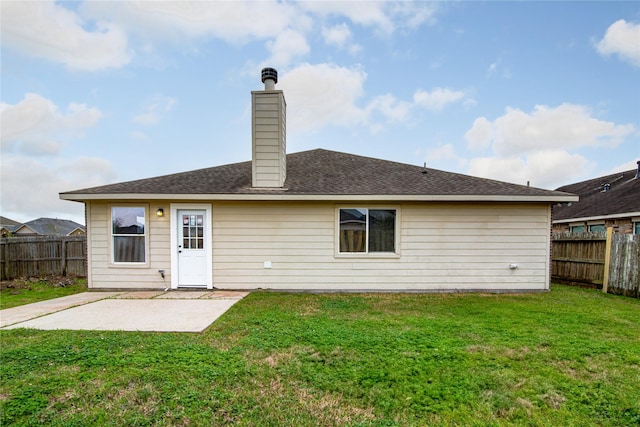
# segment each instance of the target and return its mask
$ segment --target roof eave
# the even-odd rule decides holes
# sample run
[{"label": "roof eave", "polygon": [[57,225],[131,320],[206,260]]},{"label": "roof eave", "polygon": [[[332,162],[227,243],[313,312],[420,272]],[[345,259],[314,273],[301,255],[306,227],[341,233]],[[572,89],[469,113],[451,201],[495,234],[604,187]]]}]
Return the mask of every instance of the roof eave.
[{"label": "roof eave", "polygon": [[591,221],[609,219],[626,218],[630,217],[631,218],[640,217],[640,211],[635,212],[629,212],[612,214],[604,215],[598,215],[581,217],[553,220],[552,223],[555,224],[569,223]]},{"label": "roof eave", "polygon": [[579,200],[578,196],[569,194],[563,195],[401,195],[368,194],[358,195],[336,194],[267,194],[263,193],[255,194],[162,194],[121,193],[104,194],[60,193],[60,199],[65,200],[82,202],[86,201],[103,200],[213,200],[222,201],[352,201],[369,201],[374,200],[379,201],[408,202],[412,201],[421,202],[431,201],[446,202],[454,201],[459,202],[550,202],[554,203],[565,202],[575,202]]}]

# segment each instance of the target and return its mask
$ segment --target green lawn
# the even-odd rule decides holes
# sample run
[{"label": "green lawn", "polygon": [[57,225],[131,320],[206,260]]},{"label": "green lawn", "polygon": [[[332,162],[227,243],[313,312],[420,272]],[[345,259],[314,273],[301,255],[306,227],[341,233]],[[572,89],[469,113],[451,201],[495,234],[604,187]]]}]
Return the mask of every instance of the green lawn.
[{"label": "green lawn", "polygon": [[518,295],[449,294],[293,294],[256,292],[238,303],[203,334],[12,330],[1,331],[0,424],[71,426],[100,425],[218,425],[267,426],[334,425],[533,426],[639,426],[640,420],[640,300],[556,285],[550,293]]},{"label": "green lawn", "polygon": [[[26,304],[60,297],[86,291],[87,290],[86,279],[76,279],[72,280],[66,279],[62,282],[57,280],[40,279],[36,281],[15,281],[10,284],[10,287],[0,290],[0,309],[4,309]],[[58,282],[62,283],[61,286]]]}]

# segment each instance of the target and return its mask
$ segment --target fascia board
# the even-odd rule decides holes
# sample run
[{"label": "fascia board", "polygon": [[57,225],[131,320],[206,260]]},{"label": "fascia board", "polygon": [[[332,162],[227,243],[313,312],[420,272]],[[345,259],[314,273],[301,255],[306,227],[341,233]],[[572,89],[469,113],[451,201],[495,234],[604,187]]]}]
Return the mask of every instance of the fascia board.
[{"label": "fascia board", "polygon": [[310,194],[233,194],[143,194],[137,193],[115,194],[83,194],[79,193],[69,194],[62,193],[59,197],[63,200],[75,201],[108,200],[171,200],[180,201],[184,200],[253,201],[371,201],[412,202],[410,201],[423,202],[429,201],[448,202],[453,201],[472,202],[575,202],[579,200],[578,196],[572,195],[531,196],[495,195],[334,195],[328,194],[324,195]]}]

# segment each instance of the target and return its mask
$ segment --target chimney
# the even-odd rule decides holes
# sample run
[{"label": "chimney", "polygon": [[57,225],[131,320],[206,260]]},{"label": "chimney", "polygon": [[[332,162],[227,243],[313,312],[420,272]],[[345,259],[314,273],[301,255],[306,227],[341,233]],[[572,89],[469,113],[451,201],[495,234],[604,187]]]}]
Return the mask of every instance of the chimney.
[{"label": "chimney", "polygon": [[263,91],[252,91],[252,186],[260,188],[283,188],[286,177],[286,106],[283,91],[274,89],[277,82],[277,71],[272,68],[263,68],[261,74],[261,79],[265,86]]},{"label": "chimney", "polygon": [[640,179],[640,161],[637,161],[637,168],[636,177],[634,178]]}]

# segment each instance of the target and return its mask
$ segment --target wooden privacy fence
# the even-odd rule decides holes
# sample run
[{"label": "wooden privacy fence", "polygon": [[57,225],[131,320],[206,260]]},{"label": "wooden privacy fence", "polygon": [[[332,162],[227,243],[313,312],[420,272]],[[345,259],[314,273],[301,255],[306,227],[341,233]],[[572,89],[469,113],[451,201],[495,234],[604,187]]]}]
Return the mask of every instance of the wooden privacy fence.
[{"label": "wooden privacy fence", "polygon": [[614,234],[610,227],[606,233],[561,233],[553,235],[552,248],[552,281],[600,288],[605,292],[640,298],[640,235]]},{"label": "wooden privacy fence", "polygon": [[52,275],[86,277],[86,261],[87,257],[86,244],[86,236],[49,236],[21,237],[0,238],[0,277],[3,281],[23,277],[40,277]]}]

